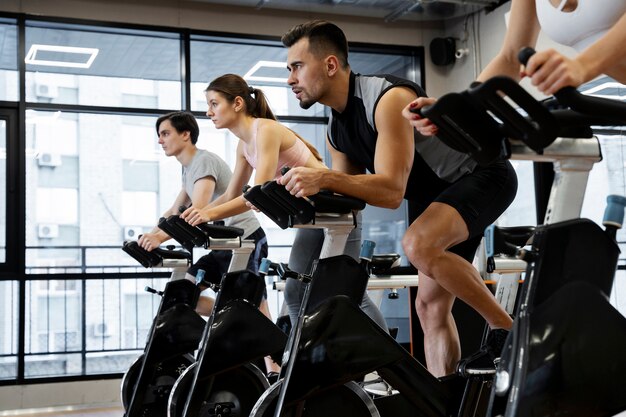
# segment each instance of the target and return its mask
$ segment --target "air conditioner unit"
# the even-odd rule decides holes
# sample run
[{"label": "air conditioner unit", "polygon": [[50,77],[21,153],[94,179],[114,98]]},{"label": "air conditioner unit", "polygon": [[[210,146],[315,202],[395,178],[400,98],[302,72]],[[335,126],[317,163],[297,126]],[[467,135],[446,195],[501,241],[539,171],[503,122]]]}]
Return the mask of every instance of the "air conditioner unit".
[{"label": "air conditioner unit", "polygon": [[138,226],[125,226],[123,232],[123,239],[124,241],[128,241],[137,240],[139,237],[143,232],[142,227]]},{"label": "air conditioner unit", "polygon": [[38,159],[38,166],[53,167],[60,166],[62,162],[61,156],[60,154],[44,152],[44,153],[39,154]]},{"label": "air conditioner unit", "polygon": [[54,238],[58,237],[59,233],[59,228],[57,224],[39,224],[38,227],[38,237],[42,239],[47,239]]},{"label": "air conditioner unit", "polygon": [[38,98],[50,98],[50,99],[58,97],[58,88],[56,85],[52,85],[44,83],[36,83],[35,93]]},{"label": "air conditioner unit", "polygon": [[107,337],[111,335],[109,330],[108,327],[107,323],[97,323],[93,325],[93,336],[96,337]]}]

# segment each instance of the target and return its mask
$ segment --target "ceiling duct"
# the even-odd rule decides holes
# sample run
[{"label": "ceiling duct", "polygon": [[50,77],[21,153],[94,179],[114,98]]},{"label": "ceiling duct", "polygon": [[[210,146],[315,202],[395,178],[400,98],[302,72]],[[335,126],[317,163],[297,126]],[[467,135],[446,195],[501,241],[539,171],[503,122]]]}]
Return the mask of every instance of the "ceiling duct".
[{"label": "ceiling duct", "polygon": [[266,10],[273,9],[312,13],[318,13],[365,17],[379,18],[387,22],[392,22],[398,20],[427,21],[434,21],[465,16],[485,9],[489,11],[511,0],[193,0],[199,2],[220,4]]}]

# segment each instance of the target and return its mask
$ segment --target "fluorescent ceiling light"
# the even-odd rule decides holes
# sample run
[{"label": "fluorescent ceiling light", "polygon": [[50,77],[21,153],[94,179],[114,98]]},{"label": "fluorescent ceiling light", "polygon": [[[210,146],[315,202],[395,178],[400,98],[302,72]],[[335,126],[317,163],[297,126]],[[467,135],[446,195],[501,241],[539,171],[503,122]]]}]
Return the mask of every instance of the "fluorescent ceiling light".
[{"label": "fluorescent ceiling light", "polygon": [[[65,46],[51,45],[33,44],[26,56],[25,60],[26,64],[37,65],[79,68],[89,68],[95,59],[100,49],[94,48],[71,47]],[[42,51],[44,58],[46,55],[53,56],[56,54],[75,54],[76,61],[45,59],[36,56]],[[51,53],[53,54],[46,54],[46,52]]]},{"label": "fluorescent ceiling light", "polygon": [[287,78],[279,77],[255,76],[253,74],[263,67],[276,68],[282,68],[286,70],[287,66],[286,62],[268,61],[259,61],[242,77],[246,80],[249,81],[268,82],[287,83]]}]

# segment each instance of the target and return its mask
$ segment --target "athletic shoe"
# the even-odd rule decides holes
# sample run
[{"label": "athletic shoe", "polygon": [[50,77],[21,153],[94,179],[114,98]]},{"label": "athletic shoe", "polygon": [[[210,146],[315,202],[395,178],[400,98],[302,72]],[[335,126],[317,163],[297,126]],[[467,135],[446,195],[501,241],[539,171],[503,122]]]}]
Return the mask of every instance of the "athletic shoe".
[{"label": "athletic shoe", "polygon": [[461,360],[457,366],[457,373],[464,377],[480,375],[491,375],[495,373],[499,359],[507,338],[509,331],[504,329],[494,329],[489,331],[486,342],[481,347],[478,351],[466,358]]}]

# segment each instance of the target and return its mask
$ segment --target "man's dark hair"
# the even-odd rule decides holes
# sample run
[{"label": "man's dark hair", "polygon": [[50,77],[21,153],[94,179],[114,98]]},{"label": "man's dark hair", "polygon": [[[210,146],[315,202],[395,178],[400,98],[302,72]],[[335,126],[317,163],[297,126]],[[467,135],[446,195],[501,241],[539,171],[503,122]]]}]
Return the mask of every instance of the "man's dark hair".
[{"label": "man's dark hair", "polygon": [[295,26],[282,36],[281,41],[286,47],[290,47],[303,38],[308,38],[309,42],[309,51],[317,57],[323,57],[329,54],[337,56],[342,67],[347,69],[348,65],[348,43],[344,33],[339,27],[330,22],[322,20],[314,20]]},{"label": "man's dark hair", "polygon": [[199,136],[199,127],[195,118],[190,112],[172,112],[161,116],[157,119],[156,124],[157,136],[159,132],[159,127],[162,122],[166,120],[169,120],[171,124],[178,133],[189,131],[190,133],[191,143],[195,145]]}]

